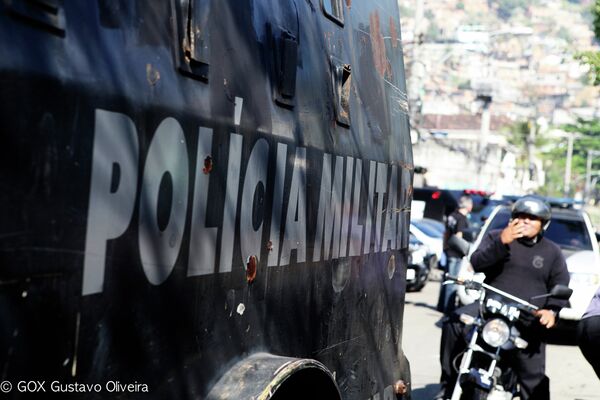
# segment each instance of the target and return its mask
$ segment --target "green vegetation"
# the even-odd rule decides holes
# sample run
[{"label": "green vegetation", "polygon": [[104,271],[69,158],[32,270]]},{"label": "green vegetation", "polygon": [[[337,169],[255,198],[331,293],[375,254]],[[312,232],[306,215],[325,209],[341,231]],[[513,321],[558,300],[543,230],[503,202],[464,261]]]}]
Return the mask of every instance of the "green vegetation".
[{"label": "green vegetation", "polygon": [[[573,135],[573,149],[571,171],[571,190],[583,190],[585,185],[588,150],[600,151],[600,120],[596,119],[590,120],[579,119],[576,123],[560,127],[569,135]],[[542,190],[543,194],[556,195],[561,195],[566,164],[567,140],[563,139],[554,140],[552,145],[547,146],[547,151],[543,152],[544,167],[546,174],[546,184]],[[600,85],[600,53],[592,51],[576,52],[575,58],[589,67],[589,83],[593,85]],[[600,0],[595,0],[591,10],[593,28],[596,38],[600,40]],[[592,157],[592,171],[600,171],[600,156]],[[597,203],[599,197],[596,192],[593,196]]]},{"label": "green vegetation", "polygon": [[441,36],[441,30],[438,25],[433,20],[428,21],[430,22],[428,27],[425,33],[425,35],[428,41],[430,41],[434,42],[440,38]]},{"label": "green vegetation", "polygon": [[[579,52],[575,54],[575,58],[579,60],[583,64],[589,66],[589,74],[590,82],[594,85],[600,85],[600,53],[592,51],[585,51],[583,52]],[[597,39],[600,39],[600,0],[595,0],[591,10],[592,16],[592,24],[594,33]]]},{"label": "green vegetation", "polygon": [[[580,119],[574,124],[567,125],[560,127],[569,135],[573,135],[574,139],[573,144],[571,189],[583,190],[585,182],[587,155],[587,150],[593,150],[600,151],[600,120],[594,120],[588,121]],[[563,186],[564,174],[566,164],[567,138],[562,139],[555,139],[549,142],[549,146],[546,146],[547,151],[542,154],[546,176],[546,184],[542,191],[546,194],[553,195],[561,195]],[[592,158],[592,171],[596,171],[600,170],[600,157],[597,156]]]},{"label": "green vegetation", "polygon": [[462,80],[458,82],[457,88],[460,90],[470,90],[471,88],[471,81],[469,80]]},{"label": "green vegetation", "polygon": [[409,17],[411,18],[414,17],[415,13],[414,9],[411,7],[409,7],[399,4],[399,11],[401,19]]},{"label": "green vegetation", "polygon": [[567,43],[571,43],[573,40],[572,36],[570,32],[566,27],[562,26],[558,29],[558,30],[556,34],[557,37],[562,39],[566,41]]},{"label": "green vegetation", "polygon": [[518,8],[522,9],[527,7],[529,3],[528,0],[499,0],[497,3],[497,13],[499,17],[504,20],[508,20]]}]

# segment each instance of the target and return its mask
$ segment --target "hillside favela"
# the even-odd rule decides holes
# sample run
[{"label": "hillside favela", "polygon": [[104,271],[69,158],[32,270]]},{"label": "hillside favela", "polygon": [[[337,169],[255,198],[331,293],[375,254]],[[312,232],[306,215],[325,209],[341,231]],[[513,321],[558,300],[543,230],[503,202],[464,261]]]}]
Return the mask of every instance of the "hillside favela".
[{"label": "hillside favela", "polygon": [[510,0],[496,1],[474,0],[399,0],[412,122],[412,135],[416,168],[415,186],[432,186],[451,189],[470,188],[499,195],[538,192],[548,195],[595,199],[596,169],[600,169],[600,161],[592,151],[597,143],[583,131],[599,116],[600,97],[582,55],[599,50],[593,30],[592,1],[542,0]]}]

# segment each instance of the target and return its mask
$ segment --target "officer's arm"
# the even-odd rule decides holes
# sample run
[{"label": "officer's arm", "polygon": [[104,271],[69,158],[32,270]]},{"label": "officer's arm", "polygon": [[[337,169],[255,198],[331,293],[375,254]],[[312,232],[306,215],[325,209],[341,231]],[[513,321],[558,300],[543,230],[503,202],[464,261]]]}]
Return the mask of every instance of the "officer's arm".
[{"label": "officer's arm", "polygon": [[[544,309],[539,310],[534,314],[539,317],[539,322],[547,328],[553,328],[558,320],[558,314],[562,308],[566,306],[569,300],[562,300],[550,298],[547,303]],[[549,293],[555,285],[560,284],[568,286],[570,278],[569,275],[565,260],[562,254],[558,251],[552,266],[547,284],[547,289]]]},{"label": "officer's arm", "polygon": [[476,272],[483,272],[490,267],[497,264],[506,258],[509,253],[508,247],[502,243],[499,232],[491,232],[485,235],[476,251],[471,255],[470,262]]}]

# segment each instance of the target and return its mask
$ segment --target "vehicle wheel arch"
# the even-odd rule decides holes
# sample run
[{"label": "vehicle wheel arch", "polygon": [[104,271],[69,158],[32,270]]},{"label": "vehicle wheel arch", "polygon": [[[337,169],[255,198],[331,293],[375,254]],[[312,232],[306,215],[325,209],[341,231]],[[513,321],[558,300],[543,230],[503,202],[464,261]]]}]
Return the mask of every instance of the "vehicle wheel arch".
[{"label": "vehicle wheel arch", "polygon": [[310,398],[326,398],[336,400],[341,400],[341,396],[333,375],[323,364],[316,360],[278,356],[268,353],[255,353],[235,363],[229,370],[225,372],[208,393],[207,400],[217,400],[251,398],[259,400],[303,399]]}]

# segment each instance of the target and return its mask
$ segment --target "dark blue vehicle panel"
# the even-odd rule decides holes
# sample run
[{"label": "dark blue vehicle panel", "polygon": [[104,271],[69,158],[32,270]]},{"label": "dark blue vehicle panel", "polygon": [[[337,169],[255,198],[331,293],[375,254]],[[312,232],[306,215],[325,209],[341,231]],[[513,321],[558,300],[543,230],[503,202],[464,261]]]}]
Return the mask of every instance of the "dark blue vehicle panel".
[{"label": "dark blue vehicle panel", "polygon": [[[0,5],[0,239],[0,365],[3,379],[13,382],[34,380],[57,381],[63,393],[69,384],[102,384],[102,391],[72,391],[77,398],[205,398],[234,364],[258,352],[321,362],[332,375],[343,399],[389,398],[396,380],[411,381],[401,344],[413,164],[410,143],[398,9],[396,1],[234,1],[118,1],[77,2],[9,0]],[[131,390],[106,388],[107,382],[139,385]],[[341,14],[327,16],[332,4],[341,5]],[[16,399],[25,395],[16,388],[10,394]]]}]

